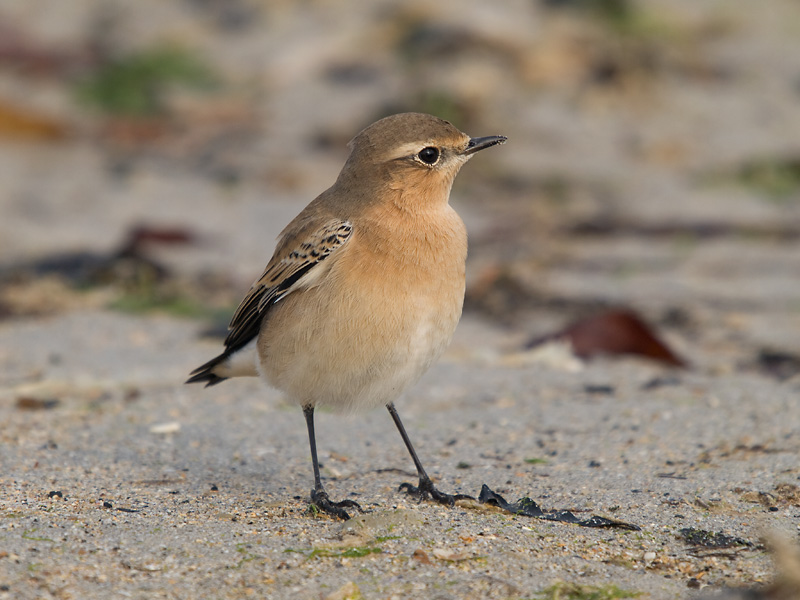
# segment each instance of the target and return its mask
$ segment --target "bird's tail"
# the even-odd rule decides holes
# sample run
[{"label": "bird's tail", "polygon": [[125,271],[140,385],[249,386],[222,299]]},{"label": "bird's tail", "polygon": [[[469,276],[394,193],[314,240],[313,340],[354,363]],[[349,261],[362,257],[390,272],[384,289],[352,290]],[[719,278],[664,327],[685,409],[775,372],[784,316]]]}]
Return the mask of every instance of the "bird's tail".
[{"label": "bird's tail", "polygon": [[217,366],[228,359],[228,353],[223,353],[192,371],[189,378],[185,383],[192,383],[205,382],[205,387],[215,385],[227,379],[227,377],[220,376],[214,372]]}]

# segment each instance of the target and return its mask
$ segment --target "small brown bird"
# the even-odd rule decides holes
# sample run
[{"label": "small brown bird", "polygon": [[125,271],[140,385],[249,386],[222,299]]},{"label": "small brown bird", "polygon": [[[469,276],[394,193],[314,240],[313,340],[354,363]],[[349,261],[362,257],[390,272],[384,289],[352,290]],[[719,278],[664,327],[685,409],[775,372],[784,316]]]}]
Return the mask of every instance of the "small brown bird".
[{"label": "small brown bird", "polygon": [[282,232],[275,251],[262,276],[253,285],[232,318],[223,353],[193,371],[187,383],[202,382],[212,386],[230,377],[259,375],[303,408],[308,430],[314,476],[311,502],[324,512],[347,520],[346,507],[361,508],[351,500],[332,502],[323,488],[319,472],[313,418],[316,405],[350,412],[385,404],[418,470],[419,486],[401,485],[412,494],[450,505],[459,497],[437,491],[420,462],[393,404],[397,397],[429,368],[449,343],[461,315],[464,296],[467,237],[464,224],[448,202],[452,183],[459,170],[475,152],[507,141],[505,136],[470,138],[448,122],[427,114],[407,113],[383,118],[360,132],[349,144],[350,154],[334,185],[311,202]]}]

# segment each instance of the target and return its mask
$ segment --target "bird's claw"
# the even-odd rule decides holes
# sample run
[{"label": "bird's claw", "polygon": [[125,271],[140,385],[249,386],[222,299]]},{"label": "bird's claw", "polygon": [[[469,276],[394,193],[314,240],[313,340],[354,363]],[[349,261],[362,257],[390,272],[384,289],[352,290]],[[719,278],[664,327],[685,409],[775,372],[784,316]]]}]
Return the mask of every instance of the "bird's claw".
[{"label": "bird's claw", "polygon": [[344,508],[355,508],[360,512],[364,512],[359,504],[352,500],[345,500],[337,502],[332,502],[324,490],[311,490],[311,504],[323,512],[340,519],[345,520],[350,520],[350,515]]},{"label": "bird's claw", "polygon": [[407,482],[403,483],[399,486],[399,490],[405,492],[421,501],[430,499],[440,504],[452,507],[457,500],[474,500],[474,497],[464,494],[447,494],[442,492],[435,488],[430,478],[421,478],[417,487]]}]

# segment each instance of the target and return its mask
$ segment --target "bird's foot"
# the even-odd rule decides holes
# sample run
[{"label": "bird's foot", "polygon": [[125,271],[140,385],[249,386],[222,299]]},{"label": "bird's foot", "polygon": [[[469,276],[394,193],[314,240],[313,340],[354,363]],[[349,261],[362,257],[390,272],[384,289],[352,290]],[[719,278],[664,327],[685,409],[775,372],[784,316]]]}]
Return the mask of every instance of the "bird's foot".
[{"label": "bird's foot", "polygon": [[409,483],[403,483],[399,486],[399,490],[404,491],[414,497],[421,501],[430,499],[441,504],[452,507],[457,500],[475,500],[474,497],[463,494],[447,494],[442,492],[435,488],[431,479],[427,477],[421,477],[418,486],[414,486]]},{"label": "bird's foot", "polygon": [[352,500],[345,500],[337,502],[332,502],[324,490],[315,489],[311,491],[311,504],[318,509],[330,515],[343,520],[349,520],[350,516],[344,508],[355,508],[362,513],[363,510],[359,504]]}]

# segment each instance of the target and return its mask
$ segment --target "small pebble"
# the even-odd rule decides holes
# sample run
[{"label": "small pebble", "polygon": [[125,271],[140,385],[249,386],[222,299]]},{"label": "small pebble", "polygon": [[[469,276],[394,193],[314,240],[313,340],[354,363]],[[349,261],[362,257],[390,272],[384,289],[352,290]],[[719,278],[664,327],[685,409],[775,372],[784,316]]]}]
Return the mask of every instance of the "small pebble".
[{"label": "small pebble", "polygon": [[180,423],[176,422],[169,422],[152,426],[149,431],[154,434],[168,434],[175,433],[180,431],[181,427]]}]

